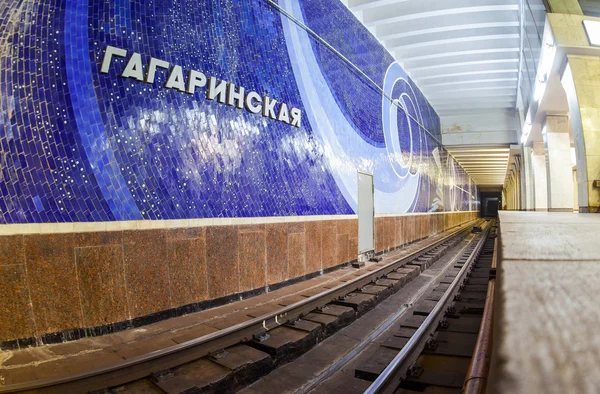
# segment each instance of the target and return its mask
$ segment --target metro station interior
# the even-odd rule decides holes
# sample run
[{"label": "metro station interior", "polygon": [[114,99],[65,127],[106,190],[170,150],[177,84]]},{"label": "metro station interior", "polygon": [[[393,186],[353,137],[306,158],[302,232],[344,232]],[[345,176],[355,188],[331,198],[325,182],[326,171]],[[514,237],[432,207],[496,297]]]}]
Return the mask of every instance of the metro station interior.
[{"label": "metro station interior", "polygon": [[600,307],[600,4],[600,0],[67,0],[0,0],[0,393],[244,393],[600,393]]}]

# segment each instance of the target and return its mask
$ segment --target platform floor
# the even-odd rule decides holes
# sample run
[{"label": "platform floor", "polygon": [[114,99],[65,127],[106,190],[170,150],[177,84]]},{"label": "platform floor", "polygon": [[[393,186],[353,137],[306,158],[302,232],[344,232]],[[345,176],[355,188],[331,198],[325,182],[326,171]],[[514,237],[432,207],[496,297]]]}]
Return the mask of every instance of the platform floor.
[{"label": "platform floor", "polygon": [[600,285],[600,214],[513,212],[500,212],[500,254],[495,311],[493,371],[490,380],[491,393],[596,393],[600,391]]}]

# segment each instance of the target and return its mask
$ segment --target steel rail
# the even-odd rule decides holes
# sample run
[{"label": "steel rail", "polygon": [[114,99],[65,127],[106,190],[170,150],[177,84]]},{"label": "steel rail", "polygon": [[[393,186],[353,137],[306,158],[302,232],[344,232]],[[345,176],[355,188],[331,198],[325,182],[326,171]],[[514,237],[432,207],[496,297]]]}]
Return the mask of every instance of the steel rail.
[{"label": "steel rail", "polygon": [[402,349],[372,384],[364,392],[364,394],[391,393],[395,391],[402,378],[405,378],[406,372],[409,368],[416,360],[424,348],[431,334],[437,327],[449,302],[458,291],[465,275],[467,271],[471,266],[473,262],[479,255],[488,236],[491,226],[491,222],[489,222],[473,250],[465,263],[440,300],[421,325]]},{"label": "steel rail", "polygon": [[491,362],[493,341],[493,325],[494,303],[496,268],[498,257],[498,238],[494,238],[494,247],[492,257],[492,263],[490,271],[490,278],[486,295],[486,299],[482,318],[475,346],[469,367],[461,393],[470,394],[484,394],[486,390]]},{"label": "steel rail", "polygon": [[44,389],[44,392],[86,392],[119,385],[146,377],[154,372],[184,364],[205,356],[211,353],[250,339],[264,332],[299,318],[317,308],[336,300],[345,295],[369,284],[440,245],[470,230],[480,219],[475,219],[466,223],[459,229],[428,245],[422,247],[410,254],[394,261],[374,271],[362,275],[353,280],[275,311],[213,333],[108,366],[97,368],[67,376],[56,378],[41,379],[29,382],[0,386],[0,393],[11,393]]},{"label": "steel rail", "polygon": [[491,362],[493,339],[493,317],[494,297],[495,279],[490,279],[488,286],[484,311],[475,347],[463,387],[462,393],[469,394],[484,394],[486,391],[487,383]]}]

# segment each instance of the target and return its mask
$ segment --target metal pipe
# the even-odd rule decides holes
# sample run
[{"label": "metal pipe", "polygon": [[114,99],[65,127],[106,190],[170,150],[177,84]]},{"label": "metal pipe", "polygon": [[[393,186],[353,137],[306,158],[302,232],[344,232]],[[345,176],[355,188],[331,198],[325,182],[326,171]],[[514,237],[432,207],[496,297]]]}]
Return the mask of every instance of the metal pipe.
[{"label": "metal pipe", "polygon": [[467,375],[463,386],[462,393],[467,394],[482,394],[486,392],[487,381],[489,373],[492,352],[493,336],[493,310],[494,298],[495,278],[489,281],[483,317],[481,322],[476,344]]}]

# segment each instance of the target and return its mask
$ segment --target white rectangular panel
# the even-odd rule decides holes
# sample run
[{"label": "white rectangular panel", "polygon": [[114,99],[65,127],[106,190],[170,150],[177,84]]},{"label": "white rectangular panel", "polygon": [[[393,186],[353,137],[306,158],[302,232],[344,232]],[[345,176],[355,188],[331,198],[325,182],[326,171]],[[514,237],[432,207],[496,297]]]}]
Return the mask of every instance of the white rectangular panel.
[{"label": "white rectangular panel", "polygon": [[374,250],[374,209],[373,186],[373,175],[358,172],[358,229],[359,241],[358,239],[359,254],[373,250]]}]

